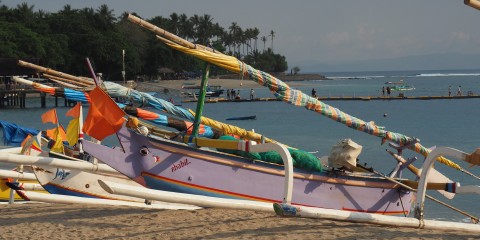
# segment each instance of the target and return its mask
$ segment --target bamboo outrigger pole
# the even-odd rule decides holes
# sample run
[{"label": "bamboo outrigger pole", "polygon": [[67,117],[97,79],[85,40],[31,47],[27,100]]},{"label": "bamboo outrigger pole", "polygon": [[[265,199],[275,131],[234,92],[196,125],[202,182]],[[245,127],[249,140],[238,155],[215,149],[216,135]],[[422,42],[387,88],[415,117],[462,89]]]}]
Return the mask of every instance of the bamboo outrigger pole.
[{"label": "bamboo outrigger pole", "polygon": [[93,84],[88,84],[81,82],[80,82],[66,78],[64,78],[53,75],[46,73],[44,73],[43,76],[48,78],[54,80],[65,82],[73,84],[79,85],[81,86],[75,86],[79,88],[86,87],[91,87],[92,85]]},{"label": "bamboo outrigger pole", "polygon": [[94,82],[93,81],[89,81],[79,77],[64,73],[53,70],[49,68],[42,67],[34,64],[19,60],[18,63],[18,65],[25,67],[31,68],[43,73],[51,74],[58,77],[74,80],[82,83],[85,84],[90,85],[88,86],[94,85]]},{"label": "bamboo outrigger pole", "polygon": [[478,0],[464,0],[464,4],[469,6],[478,10],[480,10],[480,1]]},{"label": "bamboo outrigger pole", "polygon": [[180,45],[188,48],[193,49],[200,47],[204,50],[211,52],[214,52],[219,53],[219,52],[213,49],[199,44],[195,44],[188,41],[169,32],[150,23],[142,19],[131,14],[129,14],[127,19],[133,23],[134,23],[159,35],[163,36],[168,39]]}]

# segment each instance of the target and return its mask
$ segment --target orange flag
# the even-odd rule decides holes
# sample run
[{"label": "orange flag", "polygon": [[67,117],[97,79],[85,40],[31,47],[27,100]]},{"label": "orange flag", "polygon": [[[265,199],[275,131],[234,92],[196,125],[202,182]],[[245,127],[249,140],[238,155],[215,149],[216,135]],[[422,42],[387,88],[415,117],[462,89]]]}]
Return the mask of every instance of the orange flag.
[{"label": "orange flag", "polygon": [[125,114],[117,105],[102,89],[97,86],[94,90],[89,93],[91,99],[90,106],[87,116],[84,123],[83,132],[98,140],[102,140],[106,137],[118,131],[122,126],[125,120],[124,118],[123,118]]},{"label": "orange flag", "polygon": [[79,101],[73,108],[68,111],[67,110],[66,116],[70,116],[74,118],[78,118],[80,114],[80,110],[81,104]]},{"label": "orange flag", "polygon": [[50,122],[56,124],[58,123],[57,112],[56,114],[56,109],[52,109],[44,113],[41,117],[43,123],[47,123]]},{"label": "orange flag", "polygon": [[45,131],[47,136],[51,139],[55,140],[58,136],[63,142],[63,140],[67,140],[67,136],[64,128],[62,127],[64,126],[61,126],[56,128],[50,129],[48,129]]}]

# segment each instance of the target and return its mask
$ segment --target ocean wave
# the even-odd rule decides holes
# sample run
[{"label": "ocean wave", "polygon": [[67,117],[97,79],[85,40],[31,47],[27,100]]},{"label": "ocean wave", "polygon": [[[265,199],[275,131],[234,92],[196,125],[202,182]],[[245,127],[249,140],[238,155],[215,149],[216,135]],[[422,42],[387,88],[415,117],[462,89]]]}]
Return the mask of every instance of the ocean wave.
[{"label": "ocean wave", "polygon": [[390,71],[368,72],[331,72],[323,73],[328,79],[339,80],[353,80],[357,79],[359,80],[366,79],[389,78],[410,78],[433,77],[463,77],[480,76],[480,70],[424,70],[425,71],[420,70],[418,71],[410,70],[408,71]]},{"label": "ocean wave", "polygon": [[420,74],[414,75],[414,77],[439,77],[456,76],[480,76],[480,73],[422,73]]},{"label": "ocean wave", "polygon": [[384,78],[385,76],[380,75],[376,75],[374,76],[343,76],[327,77],[330,79],[369,79],[380,78]]}]

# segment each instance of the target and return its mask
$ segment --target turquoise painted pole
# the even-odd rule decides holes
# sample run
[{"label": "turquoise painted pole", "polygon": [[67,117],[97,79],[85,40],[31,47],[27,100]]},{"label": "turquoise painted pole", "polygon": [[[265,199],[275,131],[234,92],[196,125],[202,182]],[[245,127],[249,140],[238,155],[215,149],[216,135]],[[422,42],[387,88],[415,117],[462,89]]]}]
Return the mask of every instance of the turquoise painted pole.
[{"label": "turquoise painted pole", "polygon": [[209,62],[205,62],[201,84],[200,91],[197,104],[195,117],[193,125],[193,129],[192,134],[193,137],[197,137],[201,120],[205,98],[207,86],[208,84],[208,78],[210,66]]}]

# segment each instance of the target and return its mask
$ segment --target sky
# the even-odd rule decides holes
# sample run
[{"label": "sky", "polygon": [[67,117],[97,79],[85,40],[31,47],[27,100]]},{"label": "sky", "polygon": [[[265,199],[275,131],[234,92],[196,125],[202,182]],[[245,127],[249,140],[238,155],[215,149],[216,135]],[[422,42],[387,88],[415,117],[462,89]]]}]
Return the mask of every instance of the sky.
[{"label": "sky", "polygon": [[[118,18],[123,12],[134,12],[144,19],[160,16],[168,18],[171,13],[184,14],[188,16],[209,14],[215,22],[227,29],[234,21],[243,29],[257,27],[260,31],[260,36],[268,36],[272,30],[276,33],[273,42],[274,52],[285,56],[290,66],[303,66],[310,63],[340,63],[350,61],[376,60],[446,53],[469,54],[480,54],[480,29],[478,25],[480,18],[480,11],[464,5],[463,0],[403,0],[399,1],[387,0],[299,0],[295,1],[277,0],[243,0],[239,1],[223,0],[135,0],[108,0],[104,1],[82,0],[44,0],[1,0],[0,4],[14,7],[23,2],[33,5],[35,11],[41,9],[48,12],[56,12],[69,3],[75,9],[90,7],[96,9],[106,3]],[[263,50],[263,42],[258,41],[258,48]],[[266,46],[271,46],[270,36]]]}]

